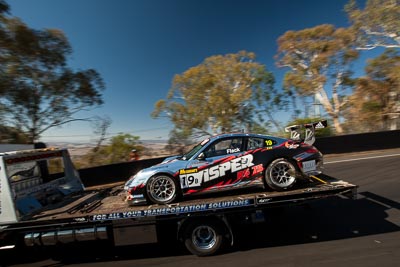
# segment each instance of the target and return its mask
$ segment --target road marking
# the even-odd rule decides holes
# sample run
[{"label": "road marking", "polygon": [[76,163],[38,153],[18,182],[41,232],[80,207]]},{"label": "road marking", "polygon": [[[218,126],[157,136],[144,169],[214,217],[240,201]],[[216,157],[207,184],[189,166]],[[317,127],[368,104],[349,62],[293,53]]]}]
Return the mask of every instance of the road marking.
[{"label": "road marking", "polygon": [[372,159],[388,157],[400,156],[400,153],[398,154],[385,155],[379,156],[375,156],[359,158],[353,159],[341,160],[326,162],[324,164],[338,163],[345,162],[355,161],[362,160]]}]

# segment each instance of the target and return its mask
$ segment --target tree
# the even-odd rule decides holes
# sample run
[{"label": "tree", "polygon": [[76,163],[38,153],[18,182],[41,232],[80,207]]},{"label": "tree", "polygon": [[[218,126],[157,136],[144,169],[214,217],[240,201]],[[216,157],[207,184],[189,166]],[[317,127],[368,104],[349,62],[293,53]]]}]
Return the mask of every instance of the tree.
[{"label": "tree", "polygon": [[193,145],[193,142],[191,138],[190,139],[190,134],[183,132],[185,131],[180,131],[176,129],[172,129],[169,135],[169,137],[168,144],[164,148],[172,154],[183,154],[189,150],[190,145]]},{"label": "tree", "polygon": [[400,48],[400,0],[368,0],[364,9],[359,9],[355,0],[350,0],[348,4],[344,7],[352,23],[352,27],[357,33],[357,39],[358,49],[370,50],[377,47],[394,48]]},{"label": "tree", "polygon": [[94,134],[98,136],[96,143],[94,150],[95,153],[101,146],[106,139],[107,131],[111,125],[112,123],[112,119],[107,116],[102,117],[98,116],[96,116],[92,121],[92,126],[94,129]]},{"label": "tree", "polygon": [[127,161],[129,158],[129,154],[132,149],[136,149],[140,154],[144,148],[138,144],[139,137],[128,134],[122,133],[112,137],[108,145],[103,146],[99,149],[97,153],[99,157],[104,159],[104,164],[108,164]]},{"label": "tree", "polygon": [[[91,167],[96,166],[105,165],[122,162],[125,162],[129,160],[129,154],[132,149],[135,149],[141,155],[145,149],[139,142],[139,137],[124,133],[121,133],[111,138],[108,143],[104,144],[99,147],[95,147],[89,151],[86,155],[74,160],[74,162],[77,166],[79,168]],[[104,127],[109,122],[107,118],[101,122],[102,126],[100,128]]]},{"label": "tree", "polygon": [[86,119],[77,117],[78,112],[103,104],[101,92],[104,88],[104,83],[98,72],[93,69],[75,71],[67,67],[67,58],[73,52],[65,35],[59,30],[53,29],[35,30],[30,28],[17,18],[7,17],[3,14],[0,20],[0,32],[1,36],[0,49],[0,98],[5,124],[12,126],[29,135],[31,142],[36,141],[42,133],[53,127],[60,126],[70,122]]},{"label": "tree", "polygon": [[337,133],[341,134],[343,131],[340,121],[340,113],[346,103],[346,99],[351,83],[351,78],[350,63],[358,57],[358,53],[354,48],[353,43],[355,40],[355,36],[352,30],[341,28],[336,29],[333,25],[320,25],[318,26],[298,31],[289,31],[282,35],[278,40],[278,53],[276,56],[278,66],[291,68],[284,76],[284,88],[289,95],[294,94],[301,96],[310,97],[314,96],[322,105],[325,109],[327,113],[332,119],[334,127]]},{"label": "tree", "polygon": [[107,116],[103,117],[96,116],[94,120],[92,120],[92,126],[94,129],[94,134],[98,136],[98,138],[96,142],[96,146],[92,149],[91,157],[88,159],[91,165],[95,162],[97,155],[97,153],[101,147],[103,143],[107,138],[106,137],[107,132],[112,123],[112,119]]},{"label": "tree", "polygon": [[9,80],[5,77],[4,72],[5,74],[4,66],[6,66],[6,58],[9,50],[12,45],[12,43],[9,39],[7,35],[7,30],[4,22],[7,21],[7,15],[9,12],[9,6],[4,0],[0,0],[0,114],[0,118],[3,118],[6,113],[6,109],[4,105],[1,100],[2,97],[4,96],[10,85]]},{"label": "tree", "polygon": [[26,144],[30,143],[29,140],[28,136],[27,136],[16,129],[11,127],[7,127],[2,125],[0,125],[0,143],[11,144]]},{"label": "tree", "polygon": [[[183,73],[174,77],[173,82],[166,99],[160,100],[156,103],[152,115],[155,119],[164,115],[168,117],[174,125],[173,136],[192,136],[197,137],[219,133],[251,128],[252,123],[257,119],[256,113],[268,110],[267,102],[271,103],[274,98],[273,82],[274,82],[272,74],[268,72],[264,66],[256,62],[254,53],[243,51],[234,54],[218,55],[207,58],[200,64],[187,70]],[[271,108],[279,107],[271,104]]]},{"label": "tree", "polygon": [[368,64],[365,69],[366,76],[357,79],[355,92],[351,97],[350,105],[347,114],[348,125],[354,126],[361,131],[393,130],[397,129],[397,121],[400,116],[400,53],[393,49],[387,49],[383,54],[374,59],[368,61]]}]

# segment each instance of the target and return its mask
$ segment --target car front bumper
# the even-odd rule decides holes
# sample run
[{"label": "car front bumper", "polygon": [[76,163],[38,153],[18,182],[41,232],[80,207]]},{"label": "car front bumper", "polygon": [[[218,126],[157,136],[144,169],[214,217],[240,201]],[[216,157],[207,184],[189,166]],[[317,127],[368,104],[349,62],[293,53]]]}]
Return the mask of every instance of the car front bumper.
[{"label": "car front bumper", "polygon": [[144,196],[143,194],[133,195],[129,194],[131,193],[126,192],[125,198],[124,201],[128,203],[129,206],[134,206],[143,205],[147,204],[147,200]]}]

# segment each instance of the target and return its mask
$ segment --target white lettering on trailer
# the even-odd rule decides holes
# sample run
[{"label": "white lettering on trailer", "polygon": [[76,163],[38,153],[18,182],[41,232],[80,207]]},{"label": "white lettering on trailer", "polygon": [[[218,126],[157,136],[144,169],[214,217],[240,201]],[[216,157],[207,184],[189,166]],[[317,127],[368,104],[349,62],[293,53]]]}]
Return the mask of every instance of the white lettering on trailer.
[{"label": "white lettering on trailer", "polygon": [[130,211],[123,212],[117,213],[103,214],[95,215],[91,217],[91,221],[102,221],[109,220],[130,218],[150,216],[169,215],[178,215],[184,213],[200,212],[201,211],[213,210],[248,206],[254,204],[254,199],[242,199],[238,200],[230,200],[208,203],[199,204],[182,206],[177,206],[169,207],[171,206],[150,209],[146,209]]},{"label": "white lettering on trailer", "polygon": [[254,165],[253,160],[253,154],[248,154],[223,163],[200,171],[195,172],[193,171],[187,172],[184,170],[180,171],[181,175],[179,175],[181,183],[181,188],[188,188],[197,187],[204,183],[218,178],[226,175],[229,171],[233,173],[252,166]]}]

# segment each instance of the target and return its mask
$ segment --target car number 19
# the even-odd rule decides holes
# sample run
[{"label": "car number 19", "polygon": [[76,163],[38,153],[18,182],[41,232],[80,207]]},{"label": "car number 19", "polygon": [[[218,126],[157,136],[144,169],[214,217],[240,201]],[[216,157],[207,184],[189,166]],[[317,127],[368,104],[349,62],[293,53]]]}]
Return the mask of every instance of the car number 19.
[{"label": "car number 19", "polygon": [[202,179],[200,179],[194,175],[193,174],[189,174],[187,175],[182,175],[180,176],[181,180],[181,188],[188,188],[193,187],[200,186],[201,182]]}]

